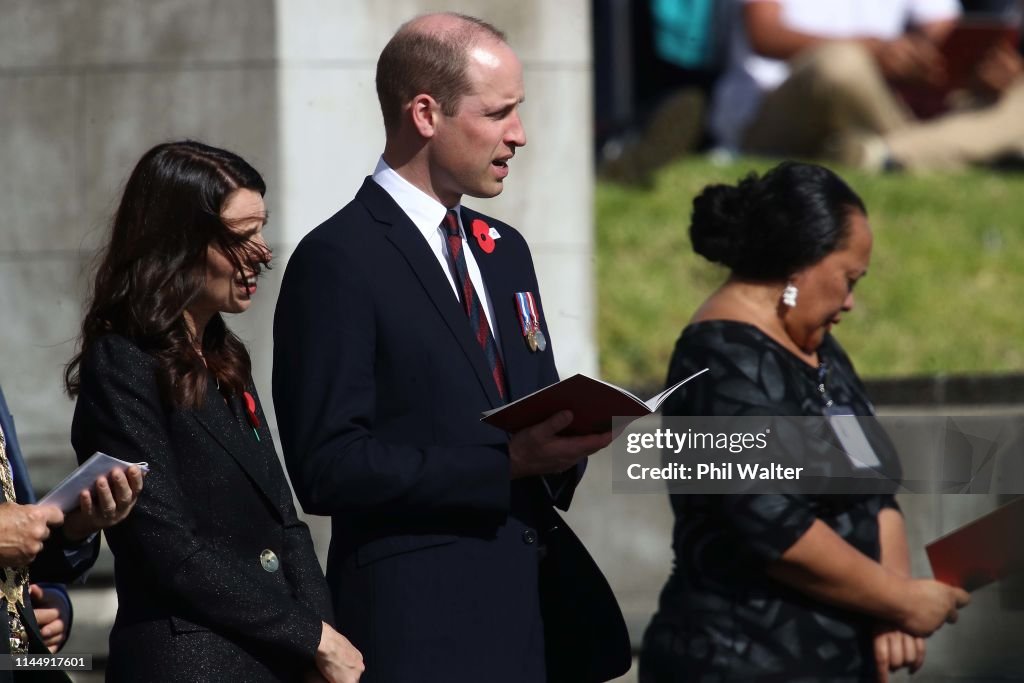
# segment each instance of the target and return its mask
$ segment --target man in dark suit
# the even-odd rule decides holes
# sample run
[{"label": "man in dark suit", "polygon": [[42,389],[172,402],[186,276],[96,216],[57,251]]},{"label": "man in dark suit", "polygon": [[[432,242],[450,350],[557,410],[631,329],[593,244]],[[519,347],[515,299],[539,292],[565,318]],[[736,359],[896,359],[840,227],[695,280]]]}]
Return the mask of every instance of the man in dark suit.
[{"label": "man in dark suit", "polygon": [[499,194],[516,150],[527,142],[518,111],[524,96],[520,63],[500,32],[478,20],[449,13],[416,18],[397,31],[377,61],[377,86],[386,128],[386,147],[377,168],[348,205],[302,240],[288,264],[275,317],[274,394],[285,457],[299,499],[308,512],[333,516],[328,572],[338,624],[367,658],[363,681],[478,683],[608,680],[629,669],[629,646],[621,614],[604,577],[553,507],[567,508],[588,456],[611,442],[611,434],[566,438],[557,435],[572,419],[567,411],[511,436],[479,421],[480,412],[522,397],[557,380],[533,264],[527,244],[516,229],[461,205],[461,196],[490,197]]},{"label": "man in dark suit", "polygon": [[[71,632],[72,608],[64,583],[76,579],[94,564],[99,548],[98,531],[122,520],[131,510],[137,497],[123,474],[106,478],[95,498],[90,494],[87,510],[77,510],[66,517],[55,507],[38,505],[16,434],[12,415],[0,387],[0,519],[0,576],[3,580],[4,594],[0,596],[0,654],[16,653],[20,650],[35,654],[58,651]],[[0,672],[0,682],[18,680],[22,676],[31,676],[31,680],[67,681],[66,675],[59,671],[37,672]],[[12,619],[7,592],[21,590],[16,619]],[[8,485],[14,493],[14,501],[8,494]],[[26,569],[22,580],[17,576]],[[39,581],[29,583],[29,576]]]}]

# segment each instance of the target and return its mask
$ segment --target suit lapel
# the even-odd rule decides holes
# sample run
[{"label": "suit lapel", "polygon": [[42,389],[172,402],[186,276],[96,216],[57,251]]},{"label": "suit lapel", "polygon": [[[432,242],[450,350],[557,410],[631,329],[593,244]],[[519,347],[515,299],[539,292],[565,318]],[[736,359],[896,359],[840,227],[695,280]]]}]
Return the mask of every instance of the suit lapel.
[{"label": "suit lapel", "polygon": [[[260,447],[264,438],[270,438],[268,434],[261,434],[261,441],[257,442],[254,435],[250,437],[241,430],[236,417],[212,382],[208,382],[207,391],[203,406],[191,413],[214,439],[237,463],[262,493],[266,496],[277,516],[282,517],[279,507],[279,492],[274,490],[265,468],[258,467],[259,457],[254,455],[262,450]],[[233,407],[237,410],[242,410],[236,397]]]},{"label": "suit lapel", "polygon": [[492,408],[502,404],[482,350],[474,337],[465,313],[454,293],[434,254],[416,227],[390,196],[372,178],[367,178],[356,197],[363,203],[377,221],[387,226],[384,231],[387,239],[400,251],[431,300],[439,314],[449,328],[487,395]]}]

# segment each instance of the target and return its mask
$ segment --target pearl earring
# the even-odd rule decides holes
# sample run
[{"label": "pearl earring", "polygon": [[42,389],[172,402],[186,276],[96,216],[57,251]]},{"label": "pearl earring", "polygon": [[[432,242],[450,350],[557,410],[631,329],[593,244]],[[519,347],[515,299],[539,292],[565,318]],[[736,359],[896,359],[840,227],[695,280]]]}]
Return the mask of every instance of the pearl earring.
[{"label": "pearl earring", "polygon": [[794,284],[790,283],[784,288],[782,295],[782,303],[789,308],[795,307],[797,303],[798,289]]}]

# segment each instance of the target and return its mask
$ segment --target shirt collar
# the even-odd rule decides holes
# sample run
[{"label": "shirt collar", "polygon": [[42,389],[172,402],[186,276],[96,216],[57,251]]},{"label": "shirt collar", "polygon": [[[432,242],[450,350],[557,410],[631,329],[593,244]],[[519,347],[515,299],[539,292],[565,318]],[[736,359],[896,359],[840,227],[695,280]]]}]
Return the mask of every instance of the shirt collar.
[{"label": "shirt collar", "polygon": [[[409,182],[388,165],[381,156],[372,175],[373,180],[386,191],[410,219],[428,241],[436,234],[448,209],[442,204]],[[459,219],[460,232],[465,239],[461,218],[461,204],[457,204],[454,208]]]}]

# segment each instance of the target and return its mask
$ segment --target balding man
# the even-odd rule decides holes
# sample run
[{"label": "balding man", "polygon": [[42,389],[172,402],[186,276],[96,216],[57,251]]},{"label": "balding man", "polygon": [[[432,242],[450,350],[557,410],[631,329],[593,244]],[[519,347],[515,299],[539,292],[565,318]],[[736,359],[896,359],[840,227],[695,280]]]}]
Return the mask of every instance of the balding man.
[{"label": "balding man", "polygon": [[461,205],[463,195],[482,198],[499,195],[516,151],[527,143],[518,110],[524,98],[521,64],[500,31],[480,20],[450,13],[422,16],[402,26],[381,53],[377,67],[377,86],[386,132],[385,152],[353,201],[302,240],[288,264],[275,317],[274,396],[286,460],[299,499],[308,512],[333,516],[328,572],[338,624],[366,657],[365,681],[480,683],[608,680],[629,667],[629,646],[620,611],[604,577],[553,507],[567,508],[588,456],[611,442],[610,434],[568,438],[556,436],[572,419],[566,412],[511,436],[479,421],[480,414],[558,380],[532,259],[523,237],[510,226]]}]

